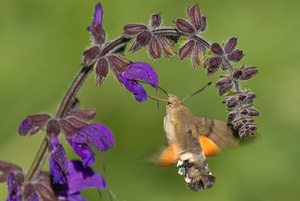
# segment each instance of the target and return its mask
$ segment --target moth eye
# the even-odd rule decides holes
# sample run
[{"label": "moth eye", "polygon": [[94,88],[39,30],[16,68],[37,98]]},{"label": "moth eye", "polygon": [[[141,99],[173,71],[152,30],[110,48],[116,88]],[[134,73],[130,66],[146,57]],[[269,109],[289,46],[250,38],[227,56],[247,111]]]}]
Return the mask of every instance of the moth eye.
[{"label": "moth eye", "polygon": [[167,106],[168,108],[172,107],[173,104],[169,102],[168,101]]}]

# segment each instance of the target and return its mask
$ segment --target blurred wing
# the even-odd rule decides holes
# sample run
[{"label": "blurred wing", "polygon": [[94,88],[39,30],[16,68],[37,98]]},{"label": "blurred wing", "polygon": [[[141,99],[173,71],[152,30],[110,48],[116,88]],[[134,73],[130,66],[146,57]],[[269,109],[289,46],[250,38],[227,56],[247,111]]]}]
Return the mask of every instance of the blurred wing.
[{"label": "blurred wing", "polygon": [[[197,131],[199,142],[200,140],[201,147],[206,157],[210,157],[218,154],[220,150],[226,148],[239,146],[239,142],[240,142],[239,138],[235,135],[234,130],[232,130],[230,126],[228,126],[226,122],[221,121],[213,119],[198,116],[194,116],[194,121],[197,126]],[[179,146],[177,143],[173,143],[162,151],[162,152],[158,158],[158,165],[163,167],[172,165],[178,161],[179,157]]]},{"label": "blurred wing", "polygon": [[[177,143],[173,143],[173,144],[164,149],[161,153],[158,158],[158,165],[162,167],[170,166],[177,162],[179,159],[179,147]],[[202,135],[199,135],[199,139],[201,146],[202,149],[206,157],[211,157],[215,155],[220,151],[220,147],[216,145],[213,141],[206,137]]]},{"label": "blurred wing", "polygon": [[199,135],[199,139],[201,146],[202,149],[206,157],[210,157],[214,156],[219,153],[220,149],[220,147],[218,146],[212,141],[208,138],[202,135]]},{"label": "blurred wing", "polygon": [[164,167],[169,166],[175,163],[179,160],[179,148],[177,144],[175,143],[173,143],[173,144],[164,149],[158,158],[158,165]]},{"label": "blurred wing", "polygon": [[[197,126],[197,132],[199,136],[202,148],[203,149],[204,149],[206,142],[208,147],[212,147],[215,145],[220,148],[222,149],[230,147],[234,147],[239,146],[240,139],[236,136],[235,132],[230,128],[232,127],[228,126],[226,122],[221,121],[213,119],[198,116],[194,116],[194,120]],[[206,139],[204,138],[208,138],[210,141]]]},{"label": "blurred wing", "polygon": [[[170,166],[177,162],[179,159],[179,149],[178,144],[174,143],[166,148],[162,151],[158,158],[158,165],[162,167]],[[220,147],[218,146],[212,141],[208,138],[202,135],[199,136],[199,142],[200,140],[201,147],[206,157],[210,157],[214,156],[219,153],[220,149]]]}]

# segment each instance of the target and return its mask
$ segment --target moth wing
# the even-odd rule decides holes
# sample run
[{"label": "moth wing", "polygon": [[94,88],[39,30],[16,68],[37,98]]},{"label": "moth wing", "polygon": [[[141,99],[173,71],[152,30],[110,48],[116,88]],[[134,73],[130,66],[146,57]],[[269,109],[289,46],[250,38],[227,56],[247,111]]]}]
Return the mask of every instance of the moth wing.
[{"label": "moth wing", "polygon": [[164,167],[169,166],[175,163],[179,160],[179,147],[177,143],[174,143],[170,145],[162,151],[158,158],[158,162],[157,160],[158,165]]},{"label": "moth wing", "polygon": [[[234,147],[239,146],[240,139],[236,133],[226,122],[209,118],[199,116],[195,116],[194,119],[197,129],[197,133],[199,136],[200,142],[201,142],[202,149],[206,146],[204,145],[203,146],[201,141],[209,147],[213,147],[214,145],[213,144],[222,149],[230,147]],[[204,138],[208,138],[210,140],[208,140]]]},{"label": "moth wing", "polygon": [[203,152],[206,157],[210,157],[214,156],[220,152],[220,147],[218,146],[212,141],[208,138],[202,135],[199,135],[199,139],[201,146]]},{"label": "moth wing", "polygon": [[[162,167],[165,167],[170,166],[177,162],[179,159],[179,147],[177,143],[173,143],[165,148],[160,154],[158,157],[157,164],[158,165]],[[206,137],[202,135],[199,135],[199,139],[201,146],[202,150],[204,153],[206,157],[211,157],[216,155],[220,151],[220,147],[216,145],[213,141]]]},{"label": "moth wing", "polygon": [[[235,147],[239,146],[240,140],[238,136],[235,132],[226,122],[209,118],[198,116],[194,116],[194,122],[196,125],[196,131],[203,151],[206,157],[214,156],[214,155],[218,154],[220,150],[231,147]],[[178,161],[179,157],[179,145],[174,142],[163,150],[158,158],[158,165],[163,167],[172,165]]]}]

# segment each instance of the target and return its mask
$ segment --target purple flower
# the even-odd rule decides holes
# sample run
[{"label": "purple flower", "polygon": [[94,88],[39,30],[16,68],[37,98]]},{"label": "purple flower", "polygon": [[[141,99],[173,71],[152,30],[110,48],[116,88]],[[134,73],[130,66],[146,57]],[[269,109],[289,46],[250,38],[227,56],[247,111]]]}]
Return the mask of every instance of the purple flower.
[{"label": "purple flower", "polygon": [[67,177],[68,171],[66,154],[64,149],[62,145],[59,142],[57,136],[53,135],[50,138],[50,145],[51,155],[49,158],[50,170],[50,174],[52,175],[54,184],[55,183],[64,184],[67,182]]},{"label": "purple flower", "polygon": [[92,27],[93,27],[99,24],[102,24],[103,15],[103,11],[101,3],[97,3],[95,6],[94,14],[92,23]]},{"label": "purple flower", "polygon": [[145,90],[142,85],[137,81],[139,80],[145,82],[151,85],[152,87],[157,88],[158,86],[158,78],[157,74],[150,64],[149,66],[149,64],[142,62],[135,62],[130,64],[129,68],[125,71],[119,74],[119,80],[123,83],[126,88],[134,94],[135,99],[141,102],[144,102],[147,98],[147,94]]},{"label": "purple flower", "polygon": [[95,155],[94,153],[88,145],[83,143],[77,143],[73,141],[70,143],[72,143],[71,145],[76,154],[81,157],[82,161],[84,166],[89,166],[89,167],[93,165],[95,161],[94,155]]},{"label": "purple flower", "polygon": [[144,89],[141,84],[140,84],[135,80],[131,80],[124,78],[121,75],[120,78],[121,81],[127,89],[133,93],[136,100],[140,102],[143,102],[147,100],[147,94],[145,90]]},{"label": "purple flower", "polygon": [[[0,160],[0,171],[4,173],[0,177],[0,182],[7,180],[8,194],[6,201],[21,201],[23,197],[24,201],[32,201],[45,200],[57,200],[80,201],[88,201],[81,197],[80,191],[90,188],[105,189],[107,188],[107,184],[104,178],[100,174],[96,173],[89,167],[84,166],[81,161],[67,161],[67,170],[68,174],[66,180],[69,182],[62,184],[53,182],[53,178],[49,172],[41,171],[38,175],[35,180],[25,183],[24,182],[24,174],[21,168],[13,164],[8,163]],[[7,172],[12,171],[9,173]]]},{"label": "purple flower", "polygon": [[12,173],[10,173],[7,180],[8,194],[8,199],[7,197],[6,201],[21,201],[21,188],[15,177],[16,176]]},{"label": "purple flower", "polygon": [[105,151],[113,147],[114,145],[114,138],[112,133],[109,128],[102,124],[97,123],[86,126],[79,129],[78,130],[75,135],[69,138],[70,143],[74,150],[81,158],[84,166],[89,166],[93,165],[94,161],[95,161],[94,156],[95,155],[88,145],[90,145],[94,147],[99,151]]},{"label": "purple flower", "polygon": [[[83,52],[82,66],[87,67],[95,66],[96,80],[100,87],[107,77],[110,70],[118,80],[123,83],[126,88],[134,94],[136,100],[142,102],[147,99],[147,94],[145,90],[138,80],[145,82],[151,85],[152,87],[157,88],[158,84],[158,77],[155,71],[149,64],[141,62],[135,62],[133,63],[126,58],[124,56],[120,50],[124,47],[116,47],[116,49],[109,52],[107,52],[107,46],[112,45],[109,43],[105,43],[106,39],[105,31],[102,26],[103,12],[102,7],[100,3],[96,4],[92,24],[88,29],[90,32],[93,46]],[[164,38],[159,38],[147,41],[150,42],[156,40],[161,43],[165,53],[169,56],[173,54],[172,49],[169,42]],[[159,14],[152,16],[151,25],[153,29],[157,28],[161,23],[162,20]],[[160,51],[161,46],[159,44],[159,48],[151,52],[156,52]],[[154,56],[155,59],[159,57]],[[142,41],[145,39],[141,39]]]},{"label": "purple flower", "polygon": [[18,130],[19,135],[24,136],[31,135],[36,133],[39,131],[44,128],[47,122],[51,117],[50,115],[46,114],[37,114],[35,115],[30,115],[23,120],[20,124]]},{"label": "purple flower", "polygon": [[102,23],[103,15],[103,11],[101,3],[97,3],[95,6],[93,19],[92,21],[92,25],[86,29],[89,31],[91,30],[91,27],[93,27],[98,26],[96,25],[101,25]]},{"label": "purple flower", "polygon": [[[68,182],[66,186],[61,190],[59,191],[55,191],[55,193],[58,197],[60,200],[77,201],[86,201],[86,199],[82,198],[80,192],[82,190],[90,188],[104,189],[108,187],[107,186],[106,182],[103,177],[99,174],[95,173],[90,167],[86,167],[79,161],[69,161],[68,164],[68,169],[69,173],[68,178]],[[56,189],[54,186],[58,184],[53,184],[55,190]]]},{"label": "purple flower", "polygon": [[31,194],[29,197],[27,197],[25,201],[38,201],[38,197],[36,193]]}]

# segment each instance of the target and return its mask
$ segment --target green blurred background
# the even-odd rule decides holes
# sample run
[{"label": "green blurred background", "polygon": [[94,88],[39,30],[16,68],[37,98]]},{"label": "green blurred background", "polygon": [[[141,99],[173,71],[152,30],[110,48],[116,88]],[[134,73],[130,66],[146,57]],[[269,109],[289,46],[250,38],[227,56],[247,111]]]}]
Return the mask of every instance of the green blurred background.
[{"label": "green blurred background", "polygon": [[[262,115],[256,119],[261,137],[255,142],[239,149],[233,149],[222,152],[219,156],[207,160],[211,170],[217,179],[216,185],[211,189],[196,193],[186,189],[183,177],[177,174],[177,168],[159,168],[145,161],[166,143],[163,130],[164,104],[157,110],[155,101],[149,100],[143,104],[134,100],[131,94],[122,87],[111,74],[101,88],[96,86],[93,73],[78,94],[83,108],[96,108],[98,113],[96,120],[108,125],[114,133],[116,140],[116,147],[105,154],[106,173],[103,172],[99,153],[94,167],[103,173],[116,200],[150,201],[155,200],[171,201],[184,200],[222,200],[229,201],[242,200],[246,201],[259,200],[267,201],[280,200],[300,200],[300,169],[299,96],[300,75],[299,59],[300,11],[299,1],[265,0],[240,1],[236,0],[226,1],[210,0],[194,1],[154,0],[150,1],[130,0],[102,0],[105,14],[103,23],[109,39],[113,39],[122,33],[122,27],[128,23],[147,23],[151,13],[161,12],[166,26],[171,26],[174,19],[185,16],[185,7],[187,3],[199,3],[203,13],[207,16],[208,26],[204,36],[213,42],[222,42],[233,36],[238,37],[238,46],[246,55],[240,64],[259,66],[259,74],[245,85],[258,95],[255,105]],[[27,138],[20,138],[17,133],[17,127],[21,120],[28,115],[43,112],[49,112],[54,114],[68,86],[80,68],[81,53],[89,44],[89,35],[85,28],[90,24],[93,8],[96,1],[75,0],[71,1],[2,0],[0,11],[0,85],[1,121],[0,159],[19,164],[27,171],[42,138],[42,134]],[[160,85],[169,92],[183,98],[208,82],[217,80],[216,76],[207,78],[203,69],[194,72],[189,61],[182,61],[174,57],[170,62],[164,59],[151,62],[144,50],[135,54],[126,53],[132,61],[144,61],[152,63],[159,73]],[[218,96],[214,87],[209,88],[184,103],[195,114],[226,120],[225,106],[221,104],[222,97]],[[87,190],[82,193],[90,200],[100,200],[97,190]],[[7,193],[5,184],[0,184],[0,200],[5,200]],[[70,148],[67,148],[69,157],[76,157]],[[110,200],[104,190],[102,200]],[[147,87],[149,94],[155,94],[154,90]]]}]

